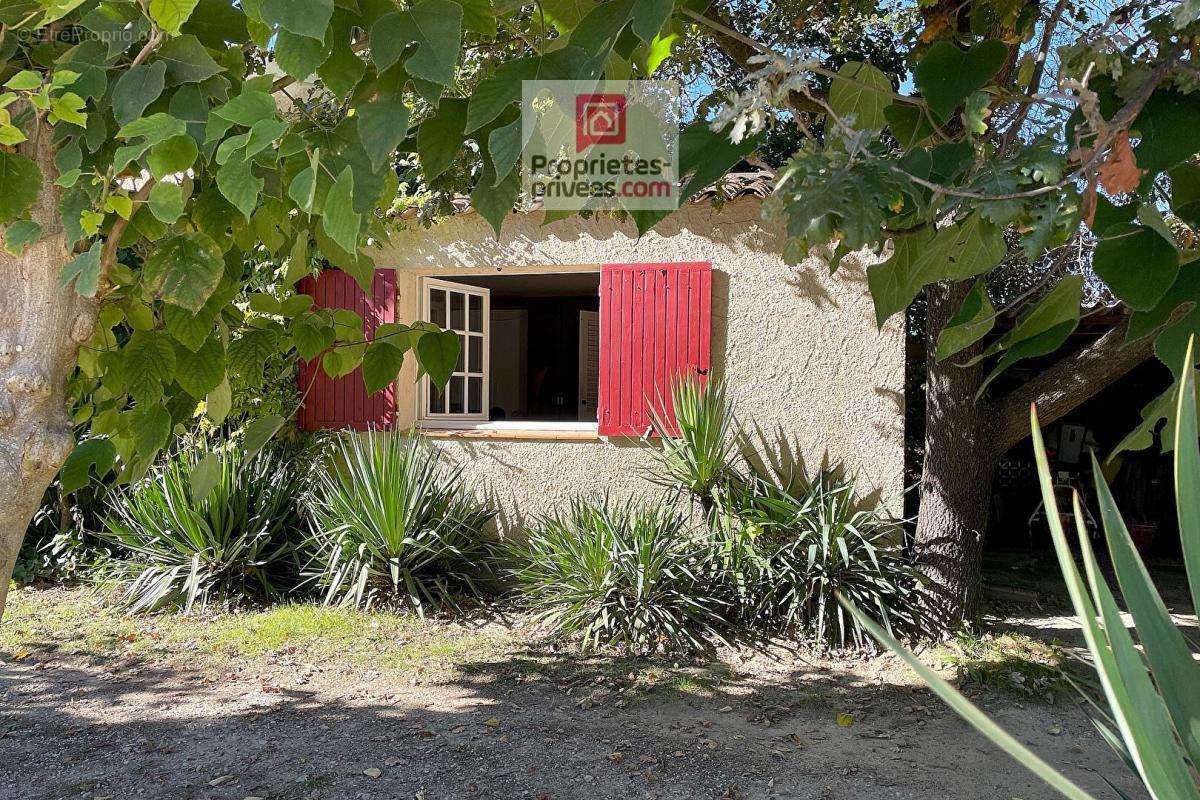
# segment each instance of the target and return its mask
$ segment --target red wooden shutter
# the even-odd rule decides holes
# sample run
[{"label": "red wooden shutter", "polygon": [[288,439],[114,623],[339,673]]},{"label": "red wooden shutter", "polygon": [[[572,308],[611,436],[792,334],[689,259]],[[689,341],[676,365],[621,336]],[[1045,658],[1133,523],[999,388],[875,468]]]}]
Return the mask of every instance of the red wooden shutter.
[{"label": "red wooden shutter", "polygon": [[[395,387],[391,385],[372,395],[367,395],[360,368],[345,376],[333,380],[323,371],[319,358],[300,364],[299,387],[302,395],[307,394],[298,415],[300,429],[308,431],[347,428],[365,430],[370,427],[389,429],[394,428],[396,407]],[[380,324],[395,321],[396,283],[395,270],[376,270],[373,279],[373,297],[367,297],[350,274],[331,269],[322,272],[317,278],[306,278],[300,285],[300,291],[313,297],[316,308],[349,309],[359,314],[364,319],[364,333],[369,341]]]},{"label": "red wooden shutter", "polygon": [[650,408],[663,406],[670,416],[670,389],[675,377],[686,374],[707,376],[711,366],[711,262],[694,263],[603,265],[601,273],[600,300],[600,391],[598,411],[599,434],[609,436],[642,436],[652,426]]}]

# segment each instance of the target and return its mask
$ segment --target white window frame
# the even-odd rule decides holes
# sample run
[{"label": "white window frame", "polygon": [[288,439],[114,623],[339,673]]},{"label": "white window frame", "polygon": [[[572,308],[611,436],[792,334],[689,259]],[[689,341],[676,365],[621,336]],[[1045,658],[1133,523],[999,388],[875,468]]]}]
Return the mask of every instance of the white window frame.
[{"label": "white window frame", "polygon": [[[424,427],[448,428],[453,427],[473,427],[488,421],[490,405],[489,389],[490,367],[490,289],[426,277],[421,280],[421,319],[432,322],[431,289],[446,291],[445,329],[464,337],[463,370],[453,371],[450,381],[462,377],[464,409],[469,409],[469,377],[480,377],[482,385],[482,404],[480,413],[466,411],[457,413],[449,412],[449,382],[446,387],[445,400],[447,412],[434,413],[429,409],[430,379],[427,375],[421,379],[418,400],[418,424]],[[466,330],[470,325],[469,295],[482,299],[482,333]],[[463,329],[452,328],[450,293],[464,294]],[[482,338],[482,372],[470,370],[472,365],[469,361],[471,337]]]}]

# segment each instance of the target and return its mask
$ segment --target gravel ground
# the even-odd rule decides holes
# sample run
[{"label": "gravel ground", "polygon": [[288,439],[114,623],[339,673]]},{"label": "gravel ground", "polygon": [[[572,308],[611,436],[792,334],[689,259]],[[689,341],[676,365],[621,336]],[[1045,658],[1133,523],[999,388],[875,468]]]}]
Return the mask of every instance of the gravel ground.
[{"label": "gravel ground", "polygon": [[[694,669],[645,662],[583,659],[533,643],[520,629],[498,628],[497,645],[442,670],[377,670],[363,664],[314,659],[301,647],[215,665],[185,651],[153,658],[47,647],[4,655],[0,667],[0,798],[304,800],[489,798],[543,800],[623,798],[776,798],[959,800],[1034,800],[1056,796],[961,722],[890,657],[838,662],[786,651],[726,654],[722,661]],[[1114,753],[1098,738],[1082,709],[1069,697],[1050,703],[977,688],[974,698],[1009,729],[1099,798],[1114,797],[1105,776],[1133,798],[1145,797]]]}]

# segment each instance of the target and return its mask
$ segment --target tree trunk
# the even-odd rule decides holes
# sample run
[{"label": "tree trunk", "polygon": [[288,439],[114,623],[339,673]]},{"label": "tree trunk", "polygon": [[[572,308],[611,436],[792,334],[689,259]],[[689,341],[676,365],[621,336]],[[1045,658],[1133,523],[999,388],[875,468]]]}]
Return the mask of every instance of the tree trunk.
[{"label": "tree trunk", "polygon": [[[983,364],[964,368],[948,361],[939,363],[935,356],[937,337],[970,289],[971,282],[928,286],[927,361],[927,394],[925,452],[920,493],[920,505],[914,550],[919,568],[928,580],[923,611],[931,633],[951,632],[974,613],[979,599],[982,542],[987,523],[992,482],[997,455],[987,434],[989,410],[985,402],[975,398],[983,377]],[[969,350],[953,360],[966,360],[976,354]]]},{"label": "tree trunk", "polygon": [[74,446],[71,424],[66,412],[66,382],[75,366],[79,343],[91,337],[95,319],[95,304],[58,285],[60,274],[72,255],[66,244],[58,212],[59,191],[53,183],[57,179],[49,130],[43,128],[35,141],[22,144],[22,153],[36,160],[43,173],[43,189],[31,217],[42,226],[41,239],[17,258],[0,250],[0,362],[0,619],[3,613],[13,568],[28,526],[46,490]]}]

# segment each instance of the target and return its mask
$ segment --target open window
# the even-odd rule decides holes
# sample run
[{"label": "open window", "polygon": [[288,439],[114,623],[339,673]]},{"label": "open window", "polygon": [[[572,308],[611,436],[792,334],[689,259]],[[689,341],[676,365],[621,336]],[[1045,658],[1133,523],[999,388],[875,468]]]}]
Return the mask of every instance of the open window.
[{"label": "open window", "polygon": [[422,318],[456,333],[462,342],[462,355],[444,391],[423,380],[419,392],[418,423],[426,429],[471,429],[487,432],[542,430],[608,436],[643,436],[650,430],[653,408],[663,409],[670,420],[671,385],[680,374],[706,378],[710,370],[711,312],[711,265],[706,262],[604,265],[592,270],[454,276],[454,282],[432,277],[421,279]]},{"label": "open window", "polygon": [[453,282],[426,277],[422,286],[424,319],[455,332],[463,342],[463,354],[444,392],[425,379],[422,388],[421,424],[426,427],[468,427],[490,429],[596,430],[599,389],[599,271],[552,274],[466,276]]}]

